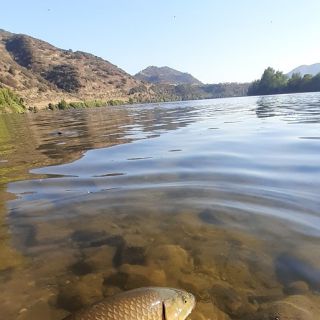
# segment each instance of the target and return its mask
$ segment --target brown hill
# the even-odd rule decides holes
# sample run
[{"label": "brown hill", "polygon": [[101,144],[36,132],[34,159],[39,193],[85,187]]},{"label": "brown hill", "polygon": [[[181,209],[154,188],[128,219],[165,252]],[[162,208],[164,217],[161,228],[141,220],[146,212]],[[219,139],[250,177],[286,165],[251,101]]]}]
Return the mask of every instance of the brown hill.
[{"label": "brown hill", "polygon": [[[248,84],[229,83],[205,85],[187,73],[183,73],[167,67],[160,68],[154,67],[149,67],[134,77],[104,59],[85,52],[59,49],[48,43],[23,34],[14,34],[0,29],[0,112],[25,112],[25,106],[43,108],[48,107],[49,103],[56,104],[62,100],[70,102],[86,101],[85,106],[102,105],[110,100],[119,100],[125,102],[147,102],[218,98],[222,97],[241,96],[247,94]],[[1,89],[3,87],[12,90]],[[19,97],[23,97],[23,102]]]},{"label": "brown hill", "polygon": [[155,84],[160,84],[183,85],[201,85],[202,83],[191,75],[191,74],[178,71],[178,70],[173,69],[166,66],[162,67],[150,66],[135,75],[135,78],[139,80]]},{"label": "brown hill", "polygon": [[154,98],[154,93],[148,89],[148,85],[142,83],[116,66],[101,58],[85,52],[59,49],[48,43],[26,35],[10,33],[0,29],[0,87],[8,87],[20,95],[28,106],[46,107],[49,102],[56,103],[63,99],[67,101],[92,100],[101,100],[105,101],[115,99],[126,101],[130,98],[134,101],[142,101]]}]

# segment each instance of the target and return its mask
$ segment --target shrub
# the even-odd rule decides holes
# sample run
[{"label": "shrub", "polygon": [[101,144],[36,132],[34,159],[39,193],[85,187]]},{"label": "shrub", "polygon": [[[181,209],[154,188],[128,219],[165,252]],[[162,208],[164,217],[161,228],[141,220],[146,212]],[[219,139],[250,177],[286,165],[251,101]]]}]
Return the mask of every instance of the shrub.
[{"label": "shrub", "polygon": [[81,84],[79,79],[79,75],[75,67],[71,65],[63,64],[61,65],[57,65],[52,67],[47,73],[43,74],[44,78],[50,82],[56,85],[58,88],[70,93],[74,92],[78,92],[81,87]]},{"label": "shrub", "polygon": [[64,110],[68,108],[69,106],[65,100],[61,100],[58,104],[57,106],[59,110]]},{"label": "shrub", "polygon": [[11,66],[10,66],[8,70],[9,73],[14,76],[16,75],[16,69]]},{"label": "shrub", "polygon": [[32,46],[31,47],[30,41],[26,36],[20,35],[15,35],[7,40],[6,43],[6,48],[13,56],[16,62],[22,66],[30,69],[31,68],[34,61]]},{"label": "shrub", "polygon": [[14,89],[16,89],[18,86],[18,82],[9,74],[8,73],[6,77],[2,76],[0,79],[0,83],[1,82],[6,85]]},{"label": "shrub", "polygon": [[25,112],[26,108],[23,102],[23,99],[19,97],[19,96],[9,89],[7,88],[0,88],[0,113],[10,112],[14,112],[19,113]]},{"label": "shrub", "polygon": [[123,104],[124,103],[120,100],[108,100],[107,104],[111,106],[114,106]]}]

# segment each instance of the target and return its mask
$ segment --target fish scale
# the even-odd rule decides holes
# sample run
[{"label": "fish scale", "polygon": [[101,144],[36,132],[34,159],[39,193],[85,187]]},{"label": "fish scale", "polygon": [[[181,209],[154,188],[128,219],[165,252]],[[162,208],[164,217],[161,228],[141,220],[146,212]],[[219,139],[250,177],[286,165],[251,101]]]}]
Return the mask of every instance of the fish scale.
[{"label": "fish scale", "polygon": [[90,308],[86,309],[68,317],[64,320],[134,320],[132,319],[141,320],[159,320],[163,319],[163,314],[161,298],[159,294],[155,290],[149,289],[145,289],[143,290],[134,290],[106,299],[101,302],[96,304]]}]

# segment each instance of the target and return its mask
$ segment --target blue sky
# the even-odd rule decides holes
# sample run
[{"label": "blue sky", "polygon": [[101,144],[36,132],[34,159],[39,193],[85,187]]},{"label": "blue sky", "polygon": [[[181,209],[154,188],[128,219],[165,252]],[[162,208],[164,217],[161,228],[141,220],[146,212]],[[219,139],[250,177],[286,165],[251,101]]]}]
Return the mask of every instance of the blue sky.
[{"label": "blue sky", "polygon": [[49,42],[61,48],[86,51],[102,57],[117,65],[129,73],[133,74],[150,65],[162,66],[166,65],[192,74],[205,83],[240,81],[250,81],[258,78],[268,65],[287,72],[299,65],[320,62],[320,0],[271,0],[267,1],[251,0],[104,0],[77,1],[73,0],[19,0],[10,0],[1,2],[0,28],[17,33],[25,33]]}]

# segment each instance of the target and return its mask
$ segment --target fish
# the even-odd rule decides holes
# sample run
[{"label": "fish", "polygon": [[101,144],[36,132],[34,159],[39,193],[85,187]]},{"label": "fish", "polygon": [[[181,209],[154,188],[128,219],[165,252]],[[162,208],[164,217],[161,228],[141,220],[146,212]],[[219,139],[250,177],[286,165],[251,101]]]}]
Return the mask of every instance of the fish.
[{"label": "fish", "polygon": [[180,289],[161,287],[144,287],[123,292],[107,298],[87,308],[70,315],[63,320],[185,320],[195,307],[196,302],[195,298],[192,294]]}]

